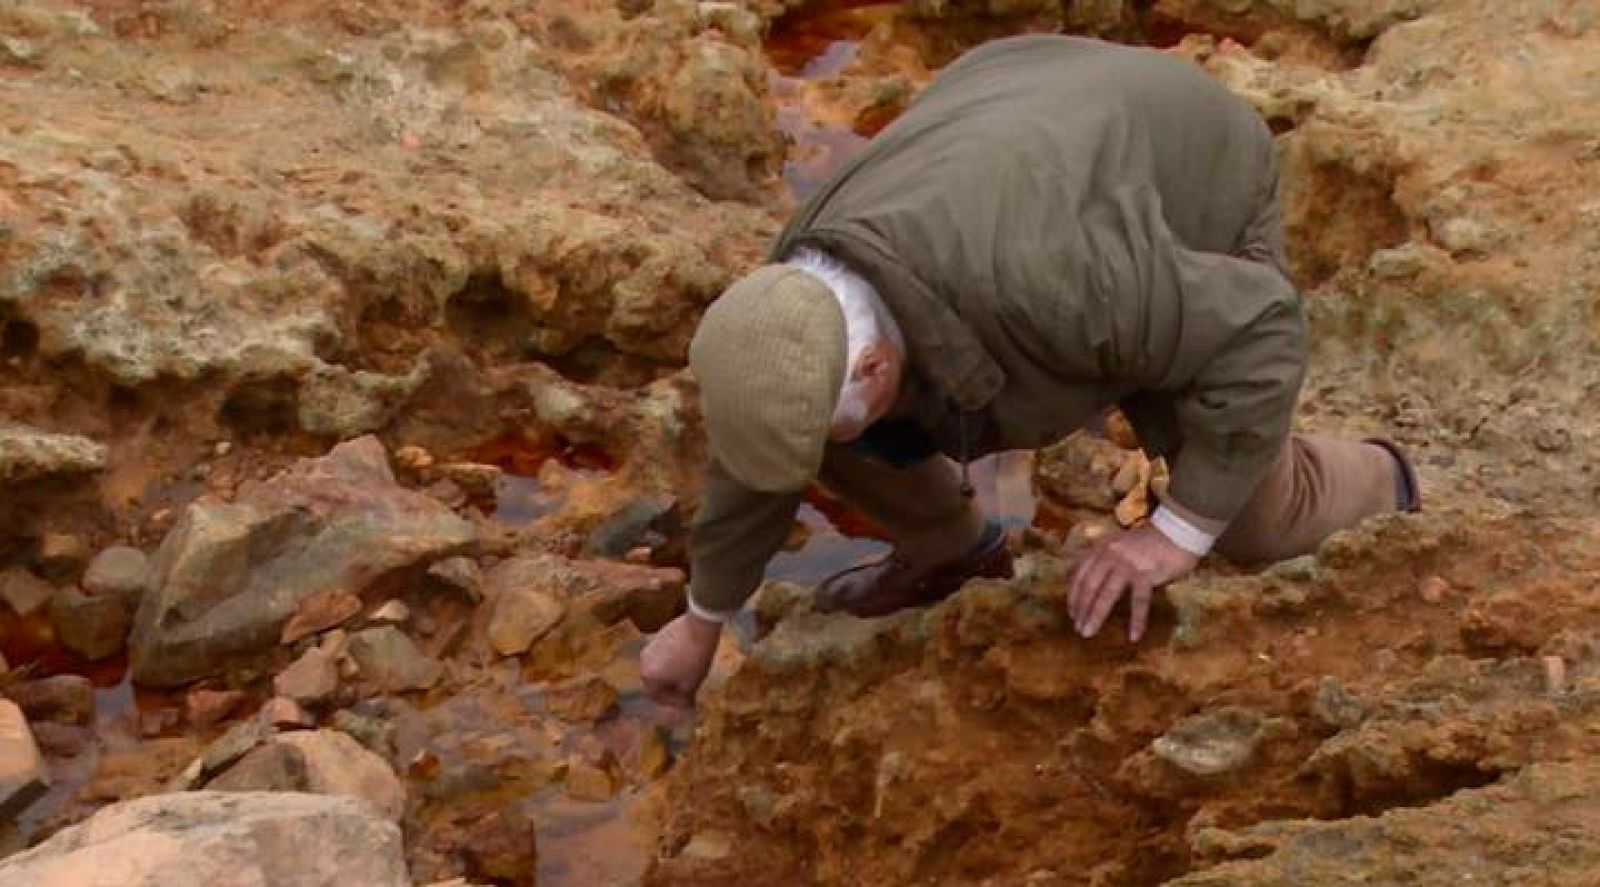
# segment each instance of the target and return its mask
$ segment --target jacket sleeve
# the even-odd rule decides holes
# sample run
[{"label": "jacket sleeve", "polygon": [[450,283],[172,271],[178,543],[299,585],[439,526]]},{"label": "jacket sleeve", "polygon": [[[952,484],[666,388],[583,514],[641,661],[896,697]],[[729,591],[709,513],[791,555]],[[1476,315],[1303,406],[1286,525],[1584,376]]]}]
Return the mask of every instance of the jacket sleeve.
[{"label": "jacket sleeve", "polygon": [[1217,347],[1188,384],[1174,393],[1173,409],[1181,445],[1175,457],[1168,495],[1182,510],[1224,525],[1231,520],[1247,501],[1286,441],[1305,370],[1306,352],[1304,320],[1300,300],[1291,283],[1271,265],[1233,257],[1185,252],[1179,259],[1188,299],[1223,300],[1247,291],[1264,308]]},{"label": "jacket sleeve", "polygon": [[704,498],[692,525],[690,543],[691,575],[689,598],[691,608],[699,615],[719,620],[733,616],[761,583],[767,565],[788,536],[802,498],[802,493],[765,493],[749,489],[738,482],[713,458],[708,466]]}]

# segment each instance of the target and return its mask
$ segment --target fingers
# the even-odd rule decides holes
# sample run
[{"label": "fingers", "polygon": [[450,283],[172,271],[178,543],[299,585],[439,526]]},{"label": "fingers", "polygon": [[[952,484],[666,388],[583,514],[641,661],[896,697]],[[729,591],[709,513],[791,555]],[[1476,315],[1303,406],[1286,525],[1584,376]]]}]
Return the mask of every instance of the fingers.
[{"label": "fingers", "polygon": [[1092,590],[1090,604],[1079,632],[1085,637],[1095,637],[1132,581],[1132,574],[1125,565],[1117,564],[1107,571],[1098,586]]},{"label": "fingers", "polygon": [[1153,587],[1148,577],[1140,576],[1134,580],[1132,594],[1130,598],[1130,616],[1129,641],[1136,643],[1142,639],[1146,629],[1153,592]]},{"label": "fingers", "polygon": [[1100,585],[1111,566],[1104,547],[1100,546],[1095,548],[1076,570],[1069,600],[1069,612],[1075,625],[1080,631],[1092,604],[1092,592]]}]

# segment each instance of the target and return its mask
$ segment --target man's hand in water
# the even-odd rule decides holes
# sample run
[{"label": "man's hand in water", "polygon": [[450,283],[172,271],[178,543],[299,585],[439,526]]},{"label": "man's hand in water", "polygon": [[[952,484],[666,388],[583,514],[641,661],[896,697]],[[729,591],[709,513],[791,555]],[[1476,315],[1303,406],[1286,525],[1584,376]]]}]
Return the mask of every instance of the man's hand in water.
[{"label": "man's hand in water", "polygon": [[684,613],[662,628],[640,652],[640,666],[642,681],[650,697],[660,703],[688,708],[694,705],[696,693],[709,672],[722,630],[721,624],[700,618],[692,613]]},{"label": "man's hand in water", "polygon": [[1137,643],[1145,632],[1154,589],[1192,572],[1200,559],[1175,544],[1156,528],[1149,525],[1112,534],[1098,542],[1076,571],[1069,595],[1069,610],[1077,630],[1084,637],[1093,637],[1104,624],[1120,599],[1131,591],[1129,640]]}]

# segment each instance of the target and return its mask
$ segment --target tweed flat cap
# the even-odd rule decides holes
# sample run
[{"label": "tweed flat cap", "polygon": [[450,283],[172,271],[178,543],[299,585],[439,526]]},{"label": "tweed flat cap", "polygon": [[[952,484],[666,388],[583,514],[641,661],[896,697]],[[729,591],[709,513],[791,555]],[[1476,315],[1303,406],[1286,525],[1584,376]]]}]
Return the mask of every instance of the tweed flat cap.
[{"label": "tweed flat cap", "polygon": [[768,264],[735,282],[708,308],[690,345],[690,364],[699,383],[711,452],[731,475],[749,488],[765,492],[793,492],[804,488],[820,471],[832,416],[847,369],[847,333],[844,315],[831,291],[821,281],[797,268]]}]

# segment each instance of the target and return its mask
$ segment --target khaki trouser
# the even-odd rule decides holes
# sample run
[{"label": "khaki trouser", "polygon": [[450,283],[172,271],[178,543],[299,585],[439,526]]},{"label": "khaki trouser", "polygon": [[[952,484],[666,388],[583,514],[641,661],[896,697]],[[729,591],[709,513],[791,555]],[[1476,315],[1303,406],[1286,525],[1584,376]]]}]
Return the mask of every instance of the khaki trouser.
[{"label": "khaki trouser", "polygon": [[[1330,534],[1353,526],[1367,517],[1397,509],[1397,464],[1385,449],[1371,444],[1321,437],[1292,435],[1254,493],[1217,542],[1216,552],[1244,565],[1272,562],[1312,552]],[[954,558],[971,548],[980,537],[985,520],[975,504],[961,495],[959,467],[942,454],[908,468],[895,468],[844,447],[830,447],[820,478],[832,492],[882,525],[902,554],[913,562],[936,563]]]}]

